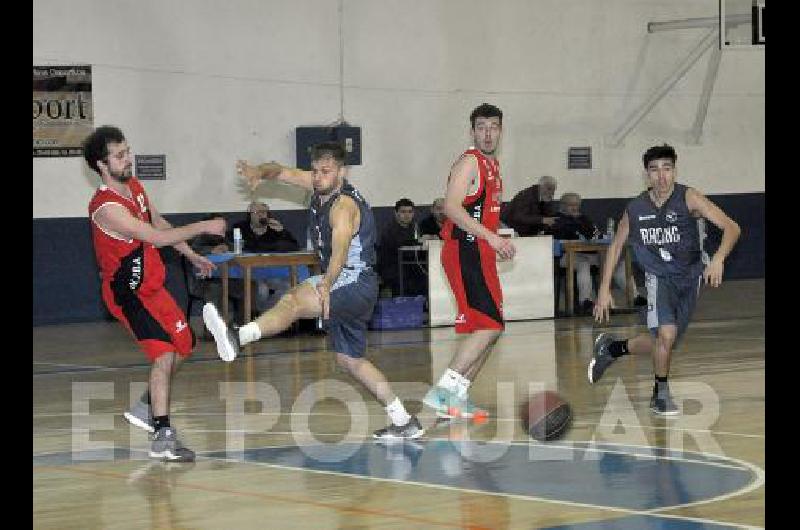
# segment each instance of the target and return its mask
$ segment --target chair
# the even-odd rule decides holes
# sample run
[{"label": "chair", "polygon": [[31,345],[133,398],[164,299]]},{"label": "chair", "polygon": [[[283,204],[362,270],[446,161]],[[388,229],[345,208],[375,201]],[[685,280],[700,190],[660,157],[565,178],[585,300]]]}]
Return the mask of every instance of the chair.
[{"label": "chair", "polygon": [[[561,299],[561,290],[563,289],[566,295],[566,268],[560,267],[560,256],[554,258],[553,270],[554,272],[554,306],[556,316],[567,316],[566,305],[563,313],[558,312]],[[590,268],[593,286],[596,292],[599,284],[599,273],[600,269],[593,265]],[[573,307],[577,309],[580,305],[577,287],[574,292]],[[575,285],[577,286],[577,270],[573,271]]]}]

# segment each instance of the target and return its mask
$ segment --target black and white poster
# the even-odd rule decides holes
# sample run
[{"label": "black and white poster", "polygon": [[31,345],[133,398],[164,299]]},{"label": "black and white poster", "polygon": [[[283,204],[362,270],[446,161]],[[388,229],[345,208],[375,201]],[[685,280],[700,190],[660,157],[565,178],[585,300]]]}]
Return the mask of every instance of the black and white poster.
[{"label": "black and white poster", "polygon": [[91,66],[33,66],[33,157],[61,157],[82,156],[81,142],[90,134],[93,128],[93,119],[91,89]]}]

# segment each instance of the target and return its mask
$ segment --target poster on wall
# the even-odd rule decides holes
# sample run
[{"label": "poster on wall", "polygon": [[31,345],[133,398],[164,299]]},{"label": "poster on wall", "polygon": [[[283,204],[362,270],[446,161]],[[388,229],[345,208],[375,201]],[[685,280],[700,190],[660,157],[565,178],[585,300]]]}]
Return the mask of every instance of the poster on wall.
[{"label": "poster on wall", "polygon": [[93,130],[93,118],[91,92],[91,66],[87,65],[49,66],[33,66],[33,157],[65,157],[82,156],[81,143]]}]

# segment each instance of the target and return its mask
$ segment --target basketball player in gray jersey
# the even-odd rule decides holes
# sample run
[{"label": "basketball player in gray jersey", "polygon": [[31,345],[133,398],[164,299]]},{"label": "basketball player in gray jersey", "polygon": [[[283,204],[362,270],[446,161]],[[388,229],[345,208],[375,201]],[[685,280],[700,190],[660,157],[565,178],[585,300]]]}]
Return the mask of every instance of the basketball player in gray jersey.
[{"label": "basketball player in gray jersey", "polygon": [[228,327],[213,304],[206,304],[203,309],[204,322],[214,336],[220,356],[229,361],[237,357],[240,346],[281,333],[298,319],[322,317],[337,363],[368,389],[383,405],[392,422],[389,426],[374,432],[375,439],[413,439],[423,435],[424,431],[416,417],[409,414],[400,400],[393,392],[385,376],[364,356],[366,348],[367,324],[372,315],[378,292],[377,274],[374,270],[376,232],[375,223],[370,207],[361,195],[346,179],[345,152],[340,143],[326,142],[313,147],[311,153],[313,171],[288,168],[274,162],[253,166],[244,161],[237,161],[237,170],[253,189],[263,179],[275,179],[313,191],[309,215],[312,242],[320,258],[323,274],[310,278],[284,295],[274,307],[251,322],[237,329]]},{"label": "basketball player in gray jersey", "polygon": [[[607,321],[612,300],[610,289],[611,277],[626,241],[645,272],[648,303],[646,323],[652,335],[642,334],[630,339],[621,339],[609,333],[601,333],[595,340],[593,357],[588,368],[589,383],[597,382],[611,363],[622,355],[652,353],[655,381],[650,407],[658,415],[674,415],[680,413],[669,392],[668,377],[673,347],[686,330],[703,281],[715,287],[721,284],[725,260],[734,246],[740,234],[739,225],[696,189],[675,182],[677,154],[670,145],[650,147],[642,156],[649,188],[629,203],[619,223],[619,227],[607,253],[594,314],[597,322]],[[718,249],[707,265],[703,265],[697,221],[701,217],[707,219],[724,232]]]}]

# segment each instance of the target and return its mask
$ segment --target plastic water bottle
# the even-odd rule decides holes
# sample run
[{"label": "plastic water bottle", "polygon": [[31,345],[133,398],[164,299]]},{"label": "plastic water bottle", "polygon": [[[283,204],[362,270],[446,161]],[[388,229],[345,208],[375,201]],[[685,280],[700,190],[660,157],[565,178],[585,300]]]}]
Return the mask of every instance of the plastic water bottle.
[{"label": "plastic water bottle", "polygon": [[419,242],[419,229],[417,223],[414,223],[414,230],[413,234],[414,240],[415,242]]},{"label": "plastic water bottle", "polygon": [[614,219],[610,217],[607,220],[607,226],[606,235],[608,239],[613,239],[614,235],[615,228]]},{"label": "plastic water bottle", "polygon": [[233,228],[234,252],[236,254],[241,254],[243,249],[243,242],[240,228]]}]

